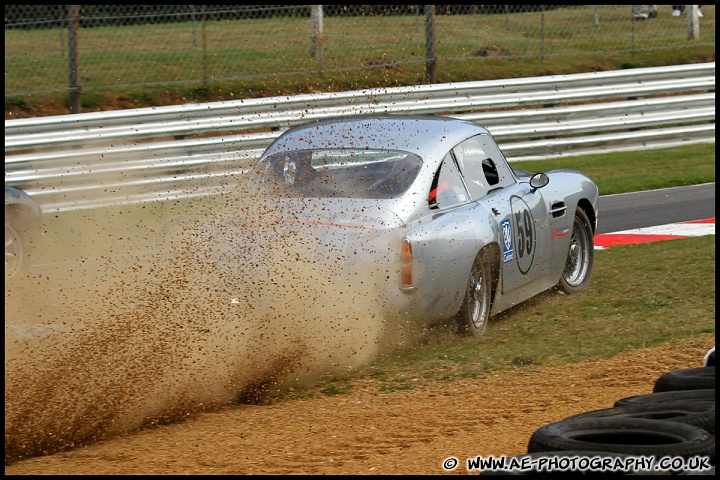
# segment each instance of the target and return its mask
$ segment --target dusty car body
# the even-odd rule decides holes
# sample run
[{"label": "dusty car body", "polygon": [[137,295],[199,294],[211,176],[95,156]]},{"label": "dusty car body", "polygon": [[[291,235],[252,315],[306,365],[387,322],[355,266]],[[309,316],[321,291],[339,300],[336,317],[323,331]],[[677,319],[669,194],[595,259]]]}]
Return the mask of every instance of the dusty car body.
[{"label": "dusty car body", "polygon": [[598,214],[598,189],[592,180],[578,171],[558,170],[535,174],[513,170],[487,129],[473,122],[437,116],[379,115],[317,121],[285,131],[266,149],[250,174],[250,183],[263,187],[276,219],[272,232],[247,225],[246,251],[255,252],[278,242],[281,235],[302,246],[295,261],[327,266],[346,282],[358,277],[377,299],[387,318],[430,323],[457,318],[460,331],[477,336],[483,334],[490,317],[555,286],[570,294],[588,287],[594,260],[593,238]]},{"label": "dusty car body", "polygon": [[28,257],[33,248],[35,242],[41,237],[42,217],[42,210],[39,204],[28,194],[20,189],[5,185],[5,280],[12,280],[27,271],[28,265]]}]

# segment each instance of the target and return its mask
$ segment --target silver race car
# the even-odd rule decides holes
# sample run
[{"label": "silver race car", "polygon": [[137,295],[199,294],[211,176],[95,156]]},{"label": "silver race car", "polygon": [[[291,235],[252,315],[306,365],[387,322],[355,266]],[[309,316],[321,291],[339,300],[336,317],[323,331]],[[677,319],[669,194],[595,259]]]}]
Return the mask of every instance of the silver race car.
[{"label": "silver race car", "polygon": [[[579,172],[565,169],[533,174],[511,168],[489,131],[476,123],[446,117],[383,115],[317,121],[285,131],[268,147],[250,173],[250,183],[264,188],[265,210],[256,205],[256,213],[272,211],[273,225],[262,232],[249,221],[246,232],[252,240],[243,246],[256,254],[288,238],[297,248],[293,261],[324,265],[339,281],[361,283],[378,300],[387,318],[432,323],[456,318],[461,332],[478,337],[484,333],[490,317],[555,286],[569,294],[588,288],[594,261],[594,236],[598,213],[598,188],[592,180]],[[256,258],[244,263],[262,263]]]},{"label": "silver race car", "polygon": [[5,280],[8,281],[21,276],[27,272],[29,267],[29,256],[33,248],[42,235],[42,210],[40,206],[30,195],[19,189],[5,185]]}]

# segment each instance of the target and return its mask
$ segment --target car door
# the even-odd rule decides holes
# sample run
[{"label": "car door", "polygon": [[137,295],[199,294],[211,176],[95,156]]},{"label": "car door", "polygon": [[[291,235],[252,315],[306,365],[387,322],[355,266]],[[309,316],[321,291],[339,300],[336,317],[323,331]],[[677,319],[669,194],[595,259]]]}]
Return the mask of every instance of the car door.
[{"label": "car door", "polygon": [[515,290],[533,282],[548,273],[549,263],[547,249],[550,244],[547,207],[540,189],[532,189],[528,182],[518,182],[493,138],[488,135],[479,135],[467,140],[454,149],[469,191],[492,214],[500,233],[502,279],[501,286],[503,293]]},{"label": "car door", "polygon": [[497,242],[502,252],[501,273],[503,293],[518,289],[532,282],[547,272],[548,268],[545,255],[539,255],[547,243],[543,235],[547,228],[542,228],[547,216],[545,204],[539,191],[531,189],[528,183],[519,183],[489,135],[474,145],[462,143],[447,153],[430,187],[428,205],[432,213],[430,221],[411,227],[407,235],[412,242],[418,267],[417,288],[435,292],[430,314],[445,312],[461,300],[467,286],[469,270],[479,250],[491,242]]},{"label": "car door", "polygon": [[449,150],[423,193],[427,196],[427,215],[420,218],[409,226],[406,236],[412,246],[415,275],[413,288],[426,293],[430,298],[425,313],[430,316],[445,317],[457,310],[467,288],[470,268],[478,251],[480,241],[477,234],[479,223],[487,224],[488,218],[480,219],[482,215],[488,216],[487,212],[480,212],[481,207],[473,201],[463,182],[456,160]]},{"label": "car door", "polygon": [[546,253],[548,242],[547,209],[540,190],[531,189],[527,183],[517,183],[492,193],[481,201],[494,215],[499,225],[500,231],[502,282],[501,284],[503,295],[531,283],[548,274],[549,268],[549,259]]}]

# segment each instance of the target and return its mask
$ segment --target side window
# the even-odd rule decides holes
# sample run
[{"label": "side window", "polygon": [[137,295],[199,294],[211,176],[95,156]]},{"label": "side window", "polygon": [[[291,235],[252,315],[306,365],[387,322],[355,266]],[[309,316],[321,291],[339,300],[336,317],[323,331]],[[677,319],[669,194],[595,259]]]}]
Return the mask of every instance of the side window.
[{"label": "side window", "polygon": [[469,202],[470,198],[462,180],[454,159],[450,153],[448,153],[435,176],[428,199],[430,208],[445,208]]},{"label": "side window", "polygon": [[499,183],[499,177],[496,165],[492,159],[488,157],[482,160],[482,169],[490,187]]},{"label": "side window", "polygon": [[515,179],[512,173],[509,165],[493,138],[486,134],[476,136],[470,139],[478,142],[485,155],[482,162],[482,170],[490,189],[507,186],[515,183]]},{"label": "side window", "polygon": [[487,157],[487,155],[480,144],[475,137],[461,143],[452,150],[457,160],[469,192],[473,200],[480,198],[488,193],[489,189],[489,183],[484,172],[483,163]]}]

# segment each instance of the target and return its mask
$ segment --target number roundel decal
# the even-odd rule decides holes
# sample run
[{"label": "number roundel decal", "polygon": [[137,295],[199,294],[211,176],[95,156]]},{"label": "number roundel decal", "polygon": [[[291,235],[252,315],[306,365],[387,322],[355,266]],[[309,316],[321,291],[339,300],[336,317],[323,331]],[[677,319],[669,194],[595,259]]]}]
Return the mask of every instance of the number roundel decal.
[{"label": "number roundel decal", "polygon": [[511,220],[514,232],[515,254],[516,261],[519,269],[522,274],[527,274],[530,270],[532,266],[535,254],[536,239],[535,224],[529,206],[522,198],[515,196],[511,198]]}]

